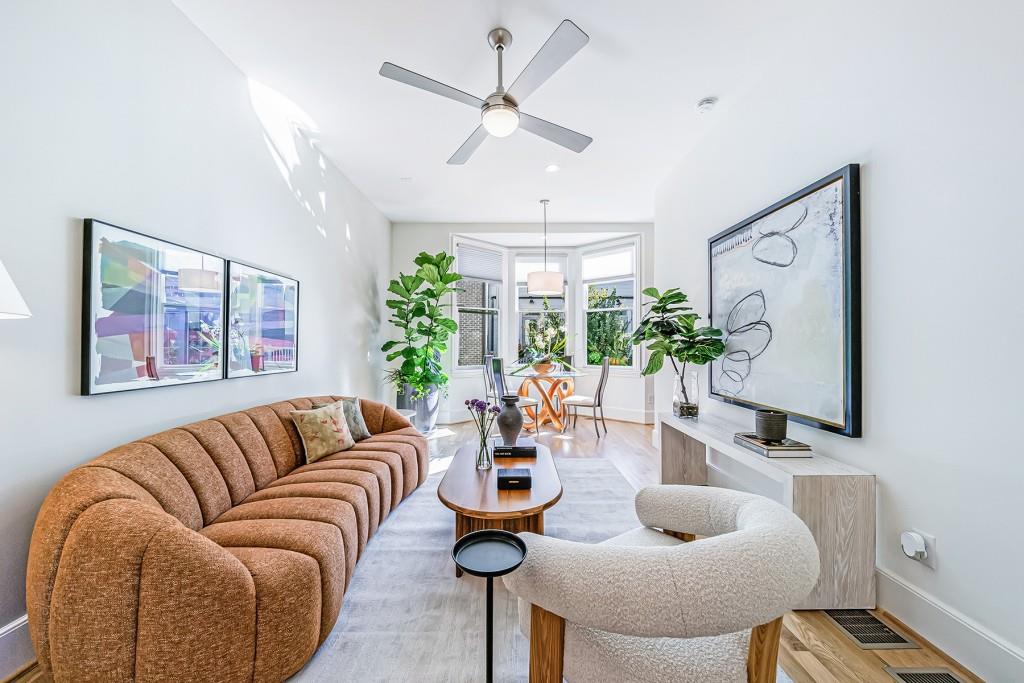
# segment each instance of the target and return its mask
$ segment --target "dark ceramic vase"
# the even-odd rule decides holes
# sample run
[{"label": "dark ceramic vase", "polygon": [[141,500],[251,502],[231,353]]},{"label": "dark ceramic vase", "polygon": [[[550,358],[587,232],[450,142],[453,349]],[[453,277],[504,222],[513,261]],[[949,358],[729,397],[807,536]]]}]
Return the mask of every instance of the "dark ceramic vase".
[{"label": "dark ceramic vase", "polygon": [[523,418],[521,410],[517,407],[519,395],[510,394],[501,397],[504,407],[496,419],[501,436],[503,440],[503,444],[510,446],[516,444],[523,425]]}]

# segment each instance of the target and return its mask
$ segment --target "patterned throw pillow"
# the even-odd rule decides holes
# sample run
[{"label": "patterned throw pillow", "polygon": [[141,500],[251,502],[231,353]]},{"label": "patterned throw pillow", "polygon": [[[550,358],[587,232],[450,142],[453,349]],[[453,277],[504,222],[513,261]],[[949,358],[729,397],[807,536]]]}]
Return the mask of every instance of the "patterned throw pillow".
[{"label": "patterned throw pillow", "polygon": [[345,416],[341,403],[333,403],[320,408],[309,410],[293,410],[290,414],[302,439],[306,454],[306,463],[312,463],[328,455],[349,449],[354,446],[354,441]]},{"label": "patterned throw pillow", "polygon": [[[360,399],[356,397],[354,398],[343,398],[335,403],[341,403],[343,406],[345,417],[354,440],[358,442],[368,438],[372,436],[366,424],[361,410]],[[333,404],[327,403],[314,403],[312,407],[315,409],[324,407]]]},{"label": "patterned throw pillow", "polygon": [[357,396],[356,398],[342,398],[345,416],[354,440],[359,441],[369,438],[371,434],[367,426],[362,413],[360,404],[360,400]]}]

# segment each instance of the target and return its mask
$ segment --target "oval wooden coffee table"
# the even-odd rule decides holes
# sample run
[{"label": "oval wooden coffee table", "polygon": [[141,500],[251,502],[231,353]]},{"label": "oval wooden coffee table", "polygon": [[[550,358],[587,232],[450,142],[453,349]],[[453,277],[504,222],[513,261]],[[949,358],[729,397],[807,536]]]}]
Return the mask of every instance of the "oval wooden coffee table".
[{"label": "oval wooden coffee table", "polygon": [[[472,531],[484,529],[502,529],[512,532],[527,531],[544,534],[544,511],[557,503],[562,494],[562,487],[550,450],[545,446],[537,443],[537,458],[496,458],[490,470],[476,470],[477,443],[468,443],[459,448],[438,488],[438,497],[444,505],[455,512],[455,540]],[[498,468],[530,468],[532,478],[532,488],[528,490],[498,491],[497,486],[497,472]],[[519,439],[520,445],[534,445],[532,440]],[[462,571],[456,567],[456,576],[462,576]]]}]

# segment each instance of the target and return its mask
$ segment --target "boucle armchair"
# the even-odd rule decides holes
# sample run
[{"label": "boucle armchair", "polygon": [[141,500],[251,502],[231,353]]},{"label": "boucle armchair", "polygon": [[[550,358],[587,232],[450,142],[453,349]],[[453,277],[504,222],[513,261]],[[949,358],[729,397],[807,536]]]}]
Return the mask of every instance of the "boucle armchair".
[{"label": "boucle armchair", "polygon": [[[504,579],[506,587],[519,598],[520,627],[530,640],[530,683],[580,683],[626,683],[632,681],[685,683],[774,682],[782,615],[812,591],[819,574],[819,556],[812,534],[798,517],[775,502],[747,493],[708,487],[658,485],[643,489],[636,495],[635,508],[643,526],[594,546],[526,533],[521,534],[529,549],[523,565]],[[694,535],[709,537],[688,543]]]},{"label": "boucle armchair", "polygon": [[122,445],[68,473],[50,492],[40,510],[32,536],[27,573],[27,605],[30,630],[41,670],[55,681],[214,681],[223,682],[282,681],[302,667],[331,631],[341,608],[342,598],[363,548],[389,512],[425,480],[428,472],[426,440],[397,411],[378,402],[361,400],[362,414],[372,435],[346,450],[308,464],[289,411],[341,398],[324,396],[283,401],[188,424]]}]

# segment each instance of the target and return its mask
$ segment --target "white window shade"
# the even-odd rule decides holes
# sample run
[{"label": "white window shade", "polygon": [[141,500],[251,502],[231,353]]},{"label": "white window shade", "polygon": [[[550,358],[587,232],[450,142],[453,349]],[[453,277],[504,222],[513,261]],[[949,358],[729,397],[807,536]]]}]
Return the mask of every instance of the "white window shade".
[{"label": "white window shade", "polygon": [[456,248],[456,271],[464,277],[498,282],[502,282],[502,254],[498,251],[494,251],[471,245],[463,244],[458,244]]},{"label": "white window shade", "polygon": [[582,277],[584,281],[613,279],[620,277],[631,277],[634,272],[634,251],[633,246],[618,249],[582,255]]},{"label": "white window shade", "polygon": [[[543,256],[517,256],[515,262],[515,273],[516,283],[525,284],[529,273],[541,271],[545,271],[545,264]],[[552,272],[565,273],[566,269],[566,257],[562,256],[548,256],[546,271]]]}]

